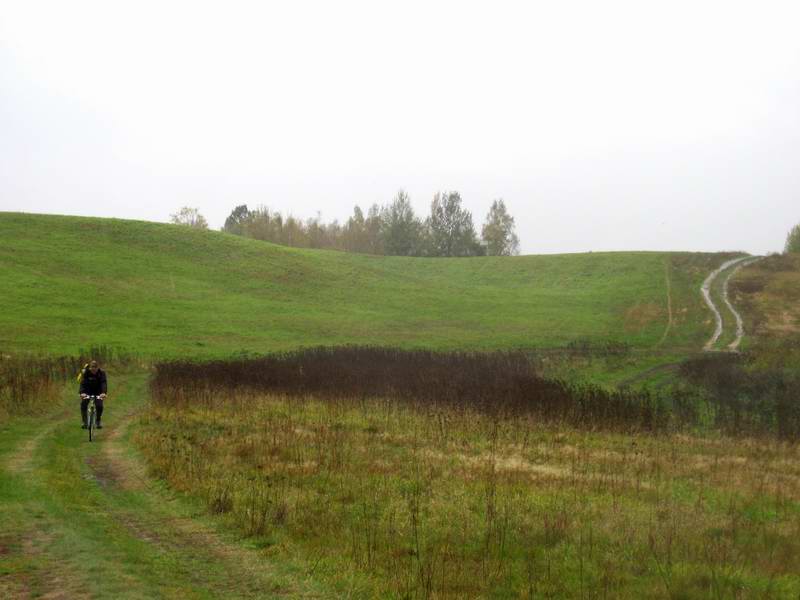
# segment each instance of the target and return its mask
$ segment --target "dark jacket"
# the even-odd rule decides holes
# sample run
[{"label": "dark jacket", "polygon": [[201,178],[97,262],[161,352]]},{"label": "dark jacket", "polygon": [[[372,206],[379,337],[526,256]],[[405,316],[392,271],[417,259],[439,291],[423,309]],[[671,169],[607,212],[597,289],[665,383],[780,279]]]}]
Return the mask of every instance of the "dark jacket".
[{"label": "dark jacket", "polygon": [[106,374],[103,370],[98,368],[97,372],[93,374],[90,369],[86,368],[83,373],[83,376],[80,385],[79,394],[84,394],[97,396],[98,395],[107,393],[107,383]]}]

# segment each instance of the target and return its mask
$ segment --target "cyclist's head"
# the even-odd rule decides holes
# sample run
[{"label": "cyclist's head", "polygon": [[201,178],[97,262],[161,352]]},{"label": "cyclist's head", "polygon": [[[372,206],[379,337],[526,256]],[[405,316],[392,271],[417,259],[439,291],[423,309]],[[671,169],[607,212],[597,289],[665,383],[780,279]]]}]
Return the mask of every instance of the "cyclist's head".
[{"label": "cyclist's head", "polygon": [[89,370],[94,373],[95,372],[98,370],[98,365],[97,361],[93,360],[89,363]]}]

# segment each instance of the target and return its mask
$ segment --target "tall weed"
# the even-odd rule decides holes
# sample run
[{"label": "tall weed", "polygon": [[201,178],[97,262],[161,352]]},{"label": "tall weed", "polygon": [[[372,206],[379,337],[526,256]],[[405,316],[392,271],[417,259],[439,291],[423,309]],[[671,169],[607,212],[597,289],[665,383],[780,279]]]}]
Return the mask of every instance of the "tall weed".
[{"label": "tall weed", "polygon": [[445,408],[479,411],[484,414],[506,417],[534,415],[544,420],[582,427],[628,430],[663,431],[673,424],[669,397],[646,390],[613,390],[590,384],[577,384],[558,379],[548,379],[537,375],[527,354],[520,352],[471,353],[465,352],[440,353],[422,350],[402,350],[393,348],[348,346],[332,348],[315,348],[251,359],[201,362],[176,361],[157,364],[151,381],[152,397],[159,402],[175,405],[185,402],[211,403],[235,395],[266,392],[294,397],[312,396],[331,399],[387,398],[430,411]]}]

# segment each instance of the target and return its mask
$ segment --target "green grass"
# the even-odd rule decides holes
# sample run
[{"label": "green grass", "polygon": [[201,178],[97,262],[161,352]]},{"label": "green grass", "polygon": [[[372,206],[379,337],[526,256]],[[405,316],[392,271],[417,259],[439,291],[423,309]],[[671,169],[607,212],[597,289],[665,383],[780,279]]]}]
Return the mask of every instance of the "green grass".
[{"label": "green grass", "polygon": [[[123,374],[111,367],[112,400],[98,444],[88,444],[78,428],[73,388],[56,403],[33,403],[25,410],[44,413],[0,421],[0,596],[62,595],[131,598],[269,597],[273,596],[422,597],[436,589],[441,597],[738,597],[797,598],[800,588],[795,566],[800,558],[800,461],[796,445],[718,437],[618,435],[525,421],[495,422],[481,415],[416,411],[377,399],[356,399],[333,403],[266,396],[181,410],[146,405],[146,373]],[[550,348],[581,340],[596,348],[611,340],[632,345],[631,353],[618,357],[588,356],[547,366],[548,353],[536,355],[545,372],[612,385],[628,378],[657,385],[673,373],[663,368],[700,349],[715,329],[698,289],[707,274],[733,255],[635,252],[464,259],[389,258],[286,248],[218,233],[144,222],[0,213],[0,349],[5,353],[69,354],[101,344],[150,358],[213,357],[347,343],[450,349]],[[753,298],[745,323],[785,324],[776,295]],[[785,297],[796,295],[796,281],[783,270],[778,286]],[[145,427],[113,431],[146,409]],[[161,480],[147,476],[144,460]]]},{"label": "green grass", "polygon": [[114,398],[107,403],[104,429],[98,432],[97,440],[89,444],[85,432],[78,428],[79,416],[73,386],[65,390],[60,402],[39,418],[18,418],[0,428],[0,598],[61,597],[202,599],[224,597],[249,598],[304,597],[306,592],[318,597],[330,597],[289,559],[275,566],[264,562],[254,545],[218,533],[197,504],[183,500],[148,478],[139,466],[138,452],[129,444],[130,432],[114,431],[127,423],[127,415],[139,413],[144,407],[146,380],[145,374],[121,376],[114,378]]},{"label": "green grass", "polygon": [[[560,346],[577,339],[625,341],[638,349],[684,353],[699,348],[714,327],[697,291],[704,277],[729,255],[633,252],[460,259],[429,259],[371,256],[286,248],[216,232],[203,232],[177,226],[124,220],[0,213],[0,349],[13,352],[67,353],[102,344],[150,357],[219,357],[244,352],[263,352],[308,346],[353,343],[441,349],[483,349]],[[674,324],[662,341],[667,324],[667,272],[670,278]]]}]

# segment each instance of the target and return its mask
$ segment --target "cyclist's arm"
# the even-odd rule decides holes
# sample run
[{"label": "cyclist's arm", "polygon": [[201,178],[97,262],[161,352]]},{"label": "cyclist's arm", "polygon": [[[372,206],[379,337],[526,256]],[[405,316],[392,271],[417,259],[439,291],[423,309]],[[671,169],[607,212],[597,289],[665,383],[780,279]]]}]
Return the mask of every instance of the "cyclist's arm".
[{"label": "cyclist's arm", "polygon": [[100,374],[100,381],[101,385],[100,394],[101,397],[105,397],[107,394],[107,379],[105,371],[101,371]]},{"label": "cyclist's arm", "polygon": [[84,372],[84,376],[81,380],[79,390],[79,395],[83,396],[87,394],[88,393],[86,389],[86,384],[85,369]]}]

